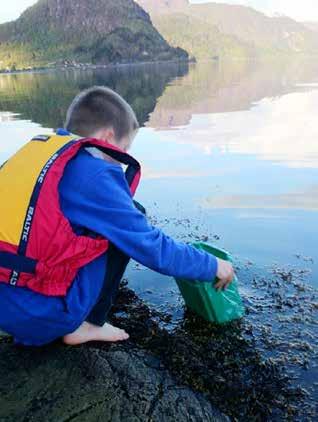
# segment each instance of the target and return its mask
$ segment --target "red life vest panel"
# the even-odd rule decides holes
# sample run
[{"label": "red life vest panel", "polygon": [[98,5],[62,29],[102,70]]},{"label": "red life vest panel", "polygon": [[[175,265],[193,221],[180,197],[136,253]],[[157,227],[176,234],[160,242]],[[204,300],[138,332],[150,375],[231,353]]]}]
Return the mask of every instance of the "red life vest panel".
[{"label": "red life vest panel", "polygon": [[93,147],[97,148],[112,158],[127,166],[125,175],[133,196],[139,182],[140,176],[140,165],[133,157],[116,147],[103,141],[91,138],[77,139],[72,136],[61,136],[57,135],[45,136],[41,135],[32,139],[0,168],[0,215],[1,219],[0,228],[0,282],[7,283],[13,286],[26,287],[36,292],[49,296],[65,296],[73,281],[79,269],[107,251],[108,247],[107,239],[100,237],[94,238],[86,236],[78,236],[73,231],[69,221],[63,214],[60,206],[58,186],[68,162],[84,147]]}]

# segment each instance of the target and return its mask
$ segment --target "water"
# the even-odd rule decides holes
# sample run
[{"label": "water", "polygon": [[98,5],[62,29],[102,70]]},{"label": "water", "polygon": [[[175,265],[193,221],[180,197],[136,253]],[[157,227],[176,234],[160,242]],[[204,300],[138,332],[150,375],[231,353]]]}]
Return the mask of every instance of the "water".
[{"label": "water", "polygon": [[[0,162],[4,161],[33,136],[62,125],[66,109],[74,95],[84,88],[98,84],[108,85],[123,95],[134,108],[142,126],[131,152],[142,162],[144,177],[136,198],[146,206],[152,221],[180,240],[189,241],[207,239],[229,250],[235,256],[244,300],[251,310],[247,320],[253,323],[260,322],[258,337],[264,339],[263,326],[271,327],[266,341],[276,341],[275,353],[259,345],[264,354],[285,357],[289,342],[297,338],[312,345],[312,354],[296,344],[294,356],[308,360],[308,366],[295,364],[299,383],[312,388],[312,393],[317,400],[317,387],[311,387],[318,377],[316,308],[310,307],[317,299],[315,290],[318,286],[318,258],[317,249],[318,225],[318,64],[310,61],[271,63],[242,62],[124,66],[105,70],[72,71],[9,75],[0,75]],[[128,273],[131,286],[150,304],[172,314],[176,324],[183,318],[183,302],[172,280],[133,264]],[[280,280],[279,286],[262,285],[263,280],[276,279]],[[291,305],[278,303],[277,294],[293,301]],[[282,344],[277,346],[278,337]]]},{"label": "water", "polygon": [[[316,258],[315,246],[318,230],[318,126],[317,122],[318,104],[318,65],[312,62],[273,63],[237,62],[220,64],[208,62],[199,64],[128,66],[100,71],[77,71],[8,75],[0,75],[0,163],[6,159],[33,135],[62,125],[67,105],[79,90],[95,84],[106,84],[121,93],[134,108],[143,127],[135,142],[132,152],[143,164],[143,181],[137,197],[151,210],[156,201],[158,205],[157,214],[182,218],[196,218],[207,230],[221,236],[220,243],[237,256],[255,261],[261,265],[300,263],[296,256]],[[312,274],[307,281],[318,287],[318,258],[310,266]]]}]

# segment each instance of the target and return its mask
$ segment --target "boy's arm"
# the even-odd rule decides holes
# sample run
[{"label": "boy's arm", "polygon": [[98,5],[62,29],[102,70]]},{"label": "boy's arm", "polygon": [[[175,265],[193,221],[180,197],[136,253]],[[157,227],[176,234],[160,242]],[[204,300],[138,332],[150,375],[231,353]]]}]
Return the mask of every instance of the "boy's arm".
[{"label": "boy's arm", "polygon": [[85,227],[105,237],[130,257],[147,267],[166,275],[183,278],[194,279],[205,281],[214,279],[217,272],[217,262],[216,258],[189,245],[175,241],[160,230],[150,225],[144,215],[135,208],[124,174],[120,166],[107,164],[107,167],[98,170],[94,177],[82,184],[81,189],[74,189],[67,185],[67,192],[62,192],[63,202],[67,208],[70,220],[74,224]]}]

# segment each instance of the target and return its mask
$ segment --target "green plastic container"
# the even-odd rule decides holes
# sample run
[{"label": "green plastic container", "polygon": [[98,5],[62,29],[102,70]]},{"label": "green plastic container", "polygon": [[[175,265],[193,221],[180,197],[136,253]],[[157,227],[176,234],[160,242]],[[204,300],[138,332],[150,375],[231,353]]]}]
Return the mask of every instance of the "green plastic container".
[{"label": "green plastic container", "polygon": [[[226,290],[219,292],[213,287],[217,279],[206,282],[185,280],[186,279],[176,279],[177,284],[184,299],[187,306],[208,321],[220,324],[229,322],[242,317],[245,311],[238,290],[238,281],[236,275],[235,278]],[[227,252],[223,250],[204,243],[196,243],[192,246],[209,253],[221,259],[233,262],[232,257]]]}]

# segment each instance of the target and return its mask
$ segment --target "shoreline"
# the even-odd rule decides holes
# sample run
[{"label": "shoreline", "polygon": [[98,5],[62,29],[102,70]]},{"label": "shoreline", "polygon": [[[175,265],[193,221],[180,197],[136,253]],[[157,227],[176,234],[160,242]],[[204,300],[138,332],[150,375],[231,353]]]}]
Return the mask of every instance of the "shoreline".
[{"label": "shoreline", "polygon": [[62,64],[55,64],[51,66],[42,66],[12,70],[8,70],[0,69],[0,75],[14,75],[21,74],[44,73],[56,71],[81,70],[82,71],[125,67],[132,66],[157,65],[176,63],[188,63],[188,64],[200,62],[223,63],[235,61],[244,62],[256,62],[289,61],[302,60],[306,61],[317,60],[318,55],[293,55],[291,56],[279,55],[277,56],[267,56],[245,57],[230,57],[202,58],[197,59],[193,57],[189,57],[188,59],[184,59],[158,60],[142,61],[119,63],[97,64],[82,63]]},{"label": "shoreline", "polygon": [[69,64],[38,67],[31,68],[27,68],[12,70],[0,70],[0,75],[11,75],[24,74],[41,73],[45,73],[55,71],[81,70],[84,71],[91,70],[106,69],[120,67],[152,65],[156,64],[160,65],[168,63],[195,63],[196,59],[188,59],[176,59],[161,61],[146,61],[134,62],[120,63],[98,64],[87,64],[79,63]]}]

